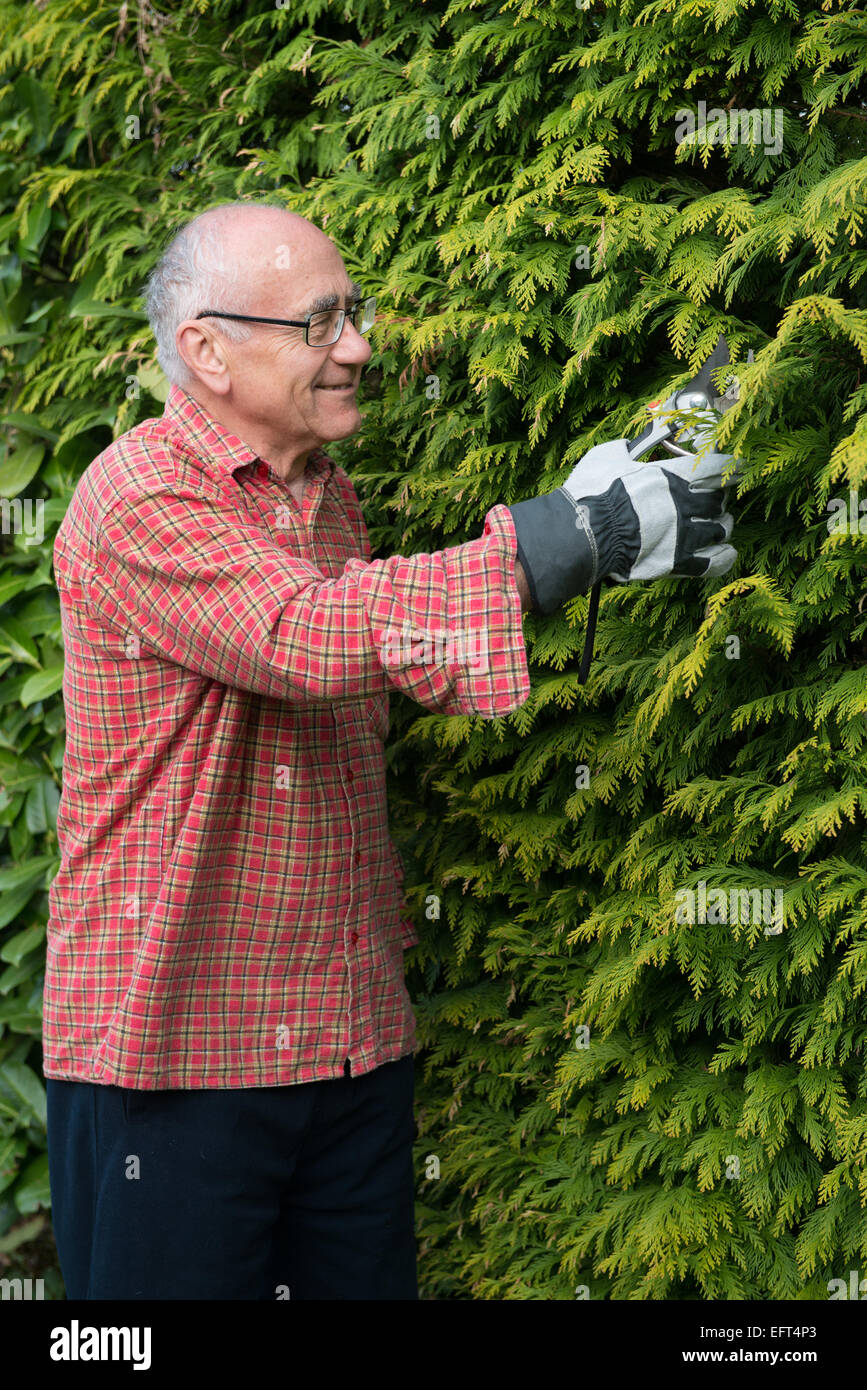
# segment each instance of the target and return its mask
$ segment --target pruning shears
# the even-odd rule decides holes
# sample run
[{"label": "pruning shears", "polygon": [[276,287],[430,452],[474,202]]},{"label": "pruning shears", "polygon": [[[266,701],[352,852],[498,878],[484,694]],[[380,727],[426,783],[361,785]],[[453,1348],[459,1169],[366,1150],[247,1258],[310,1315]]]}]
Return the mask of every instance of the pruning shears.
[{"label": "pruning shears", "polygon": [[[713,351],[690,381],[663,401],[652,401],[646,408],[651,416],[650,422],[637,437],[627,442],[627,453],[637,461],[661,445],[673,455],[695,457],[693,451],[682,446],[684,442],[695,441],[716,424],[719,416],[739,398],[739,384],[736,376],[728,383],[722,395],[717,395],[710,372],[730,363],[731,359],[725,338],[721,335]],[[585,683],[592,658],[601,589],[601,579],[591,589],[584,650],[578,676],[579,683]],[[684,425],[683,415],[687,413],[696,418]],[[754,353],[750,348],[747,361],[752,362]],[[675,437],[683,442],[676,444]]]}]

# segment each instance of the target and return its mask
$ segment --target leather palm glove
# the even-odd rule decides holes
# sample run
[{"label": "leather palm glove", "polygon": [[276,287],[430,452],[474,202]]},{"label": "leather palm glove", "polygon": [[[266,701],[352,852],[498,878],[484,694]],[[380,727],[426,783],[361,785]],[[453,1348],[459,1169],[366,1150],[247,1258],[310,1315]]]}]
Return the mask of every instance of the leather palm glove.
[{"label": "leather palm glove", "polygon": [[[594,446],[581,459],[564,484],[553,491],[510,506],[517,537],[517,556],[524,570],[535,610],[551,614],[574,595],[586,593],[605,577],[620,583],[671,575],[697,577],[727,573],[737,556],[729,542],[734,518],[726,511],[722,472],[732,468],[733,456],[712,451],[713,431],[720,415],[737,397],[737,384],[724,397],[716,397],[709,370],[730,361],[723,338],[692,382],[659,405],[651,425],[634,441],[621,439]],[[662,443],[675,457],[658,462],[639,463],[639,456]],[[689,426],[672,419],[673,412],[691,411]],[[680,425],[679,445],[670,442]],[[681,446],[683,442],[692,442],[694,453]]]}]

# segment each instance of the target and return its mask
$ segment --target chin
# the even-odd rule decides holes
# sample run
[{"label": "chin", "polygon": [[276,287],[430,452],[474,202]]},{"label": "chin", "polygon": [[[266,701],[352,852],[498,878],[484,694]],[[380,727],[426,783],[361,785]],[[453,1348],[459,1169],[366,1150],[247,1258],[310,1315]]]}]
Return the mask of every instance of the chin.
[{"label": "chin", "polygon": [[363,423],[361,415],[357,407],[353,404],[351,408],[348,406],[341,410],[333,412],[333,419],[329,426],[327,439],[331,442],[344,438],[356,432]]}]

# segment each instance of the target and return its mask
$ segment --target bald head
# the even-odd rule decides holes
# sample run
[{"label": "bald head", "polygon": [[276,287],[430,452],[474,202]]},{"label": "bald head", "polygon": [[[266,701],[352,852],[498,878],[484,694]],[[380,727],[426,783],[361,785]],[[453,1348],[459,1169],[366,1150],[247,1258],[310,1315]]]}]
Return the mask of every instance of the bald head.
[{"label": "bald head", "polygon": [[[156,339],[158,360],[169,381],[182,387],[190,385],[190,371],[177,350],[176,334],[179,323],[209,309],[245,314],[265,313],[260,304],[273,292],[276,277],[290,285],[294,274],[305,274],[319,261],[335,254],[334,244],[320,229],[299,214],[265,203],[237,202],[218,205],[194,218],[174,237],[148,279],[145,295],[146,310]],[[247,325],[232,320],[212,319],[210,324],[232,343],[246,342],[251,330]]]}]

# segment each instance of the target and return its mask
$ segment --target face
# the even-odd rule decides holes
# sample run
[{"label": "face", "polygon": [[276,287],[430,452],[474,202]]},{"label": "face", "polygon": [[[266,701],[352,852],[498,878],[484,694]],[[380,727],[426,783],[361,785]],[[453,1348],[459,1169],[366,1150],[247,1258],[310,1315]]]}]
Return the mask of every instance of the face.
[{"label": "face", "polygon": [[[362,368],[371,356],[371,345],[347,319],[337,342],[325,347],[307,346],[303,328],[249,323],[250,337],[240,345],[223,338],[214,327],[220,320],[197,320],[186,346],[192,345],[193,367],[200,382],[217,396],[220,407],[240,437],[260,448],[263,441],[283,462],[356,432],[363,421],[356,401]],[[237,293],[237,276],[228,275],[220,303],[204,306],[268,317],[302,320],[321,308],[350,308],[363,294],[351,280],[333,242],[307,222],[280,222],[280,213],[273,224],[248,231],[228,263],[240,266],[254,292],[246,302]]]}]

